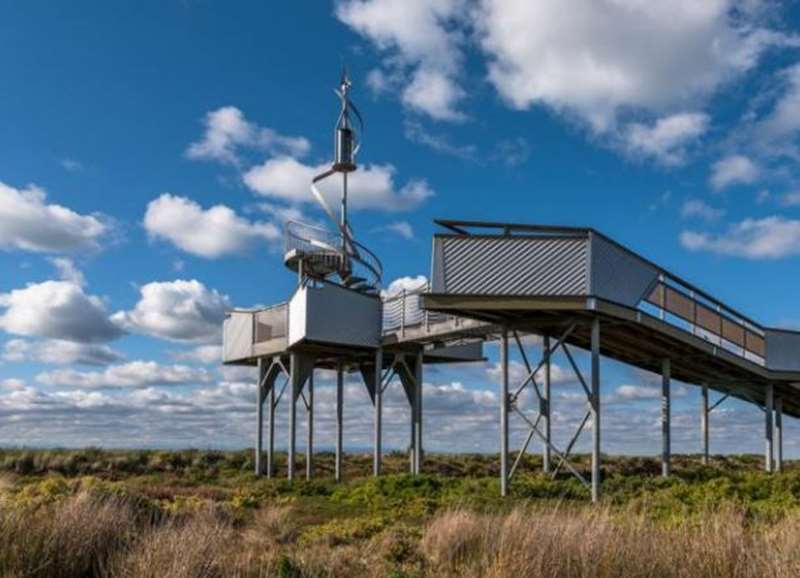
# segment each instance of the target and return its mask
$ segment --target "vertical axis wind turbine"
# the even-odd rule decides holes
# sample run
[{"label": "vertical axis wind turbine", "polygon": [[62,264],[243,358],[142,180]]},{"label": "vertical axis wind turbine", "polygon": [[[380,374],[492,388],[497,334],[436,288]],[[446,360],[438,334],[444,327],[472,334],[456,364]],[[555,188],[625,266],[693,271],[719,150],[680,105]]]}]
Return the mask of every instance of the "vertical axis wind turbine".
[{"label": "vertical axis wind turbine", "polygon": [[[348,174],[358,169],[355,160],[361,144],[360,137],[363,132],[363,120],[358,110],[348,97],[352,84],[345,69],[342,76],[339,88],[333,90],[340,100],[341,108],[334,131],[334,157],[331,168],[313,178],[310,187],[312,194],[332,223],[334,231],[296,222],[287,223],[287,250],[284,261],[288,268],[299,272],[301,284],[306,277],[329,280],[337,276],[341,285],[368,294],[379,294],[383,266],[374,254],[355,240],[348,216]],[[341,202],[338,218],[318,186],[319,183],[337,173],[342,175]]]}]

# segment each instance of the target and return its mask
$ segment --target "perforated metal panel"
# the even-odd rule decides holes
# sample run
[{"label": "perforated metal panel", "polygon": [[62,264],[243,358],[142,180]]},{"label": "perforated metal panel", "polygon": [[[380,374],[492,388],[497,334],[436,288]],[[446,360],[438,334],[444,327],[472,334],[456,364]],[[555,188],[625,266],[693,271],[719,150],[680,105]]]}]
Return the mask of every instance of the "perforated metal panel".
[{"label": "perforated metal panel", "polygon": [[567,296],[586,295],[588,287],[587,242],[586,237],[504,237],[440,236],[435,239],[434,258],[433,293],[475,295],[540,296]]}]

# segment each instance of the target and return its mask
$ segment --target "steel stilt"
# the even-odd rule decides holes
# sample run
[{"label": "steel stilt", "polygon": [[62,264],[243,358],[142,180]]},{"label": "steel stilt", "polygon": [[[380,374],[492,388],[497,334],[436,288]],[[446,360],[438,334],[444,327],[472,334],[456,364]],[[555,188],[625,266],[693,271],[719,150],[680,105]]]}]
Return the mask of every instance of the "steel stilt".
[{"label": "steel stilt", "polygon": [[312,367],[308,378],[307,413],[307,435],[306,454],[305,458],[306,462],[306,479],[311,481],[313,474],[313,446],[314,424],[314,371]]},{"label": "steel stilt", "polygon": [[373,466],[373,476],[379,476],[381,471],[382,453],[382,374],[382,349],[378,348],[375,353],[374,370],[375,387],[374,398],[374,443]]},{"label": "steel stilt", "polygon": [[263,427],[264,383],[267,370],[266,360],[263,358],[258,358],[258,365],[257,388],[256,392],[257,406],[257,429],[255,455],[255,475],[260,476],[263,472],[262,466],[263,444]]},{"label": "steel stilt", "polygon": [[771,473],[774,469],[774,441],[773,437],[774,433],[773,423],[774,407],[774,387],[771,383],[766,386],[765,405],[765,470]]},{"label": "steel stilt", "polygon": [[410,436],[409,451],[408,455],[409,459],[409,472],[412,476],[416,474],[415,467],[416,460],[415,456],[416,442],[416,414],[417,410],[416,397],[417,393],[416,380],[416,370],[414,373],[413,384],[410,389],[410,395],[408,395],[410,410],[410,429],[409,427]]},{"label": "steel stilt", "polygon": [[671,368],[670,359],[666,358],[662,360],[662,406],[661,411],[662,433],[662,476],[666,477],[670,475],[671,463],[670,465],[671,453],[671,403],[670,394]]},{"label": "steel stilt", "polygon": [[287,463],[287,479],[292,482],[294,478],[296,432],[296,404],[301,382],[301,377],[300,356],[296,353],[292,353],[290,357],[290,375],[289,418],[289,433]]},{"label": "steel stilt", "polygon": [[542,399],[540,405],[540,413],[542,417],[543,432],[547,442],[543,444],[543,473],[549,473],[551,469],[551,451],[550,447],[551,437],[551,361],[550,340],[550,336],[543,336],[543,348],[546,361],[544,368],[544,381],[542,395]]},{"label": "steel stilt", "polygon": [[272,478],[274,474],[274,452],[275,430],[275,383],[272,383],[267,393],[268,417],[267,459],[266,468],[266,473],[268,478]]},{"label": "steel stilt", "polygon": [[783,429],[782,425],[783,411],[783,405],[781,396],[774,399],[775,409],[774,426],[775,432],[776,454],[776,459],[775,463],[777,472],[781,472],[783,469]]},{"label": "steel stilt", "polygon": [[701,400],[702,404],[701,411],[701,427],[702,449],[702,465],[709,465],[709,391],[707,383],[702,383]]},{"label": "steel stilt", "polygon": [[509,395],[509,363],[508,328],[504,326],[501,341],[501,355],[502,379],[500,397],[500,440],[501,496],[507,496],[508,492],[508,461],[509,439],[508,414]]},{"label": "steel stilt", "polygon": [[342,478],[343,439],[343,368],[340,361],[337,365],[336,400],[336,435],[335,458],[335,478],[337,482],[341,482]]},{"label": "steel stilt", "polygon": [[600,497],[600,449],[601,445],[600,428],[600,321],[595,317],[592,321],[591,332],[591,394],[590,408],[592,423],[592,447],[591,470],[591,492],[592,502],[598,502]]},{"label": "steel stilt", "polygon": [[414,439],[415,444],[414,449],[414,474],[420,475],[423,457],[423,431],[422,427],[423,413],[423,352],[421,349],[417,354],[415,364],[415,380],[416,392],[415,396],[416,410],[415,434]]}]

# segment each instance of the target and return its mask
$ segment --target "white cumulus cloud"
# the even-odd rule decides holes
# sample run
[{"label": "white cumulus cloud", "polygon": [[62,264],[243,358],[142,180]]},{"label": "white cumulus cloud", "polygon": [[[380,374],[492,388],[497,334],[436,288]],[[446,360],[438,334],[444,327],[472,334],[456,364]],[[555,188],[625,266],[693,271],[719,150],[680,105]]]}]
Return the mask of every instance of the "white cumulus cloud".
[{"label": "white cumulus cloud", "polygon": [[144,226],[151,238],[160,238],[170,242],[180,249],[194,255],[211,259],[243,252],[257,242],[272,242],[281,238],[280,229],[272,222],[252,222],[238,215],[230,208],[221,204],[205,209],[190,199],[165,193],[148,204],[144,219]]},{"label": "white cumulus cloud", "polygon": [[11,339],[5,343],[1,358],[6,361],[16,362],[31,361],[49,364],[64,364],[105,365],[121,361],[124,356],[119,352],[106,345],[87,343],[81,343],[56,339],[34,341],[22,339]]},{"label": "white cumulus cloud", "polygon": [[704,201],[699,199],[690,199],[685,201],[681,208],[681,216],[685,218],[697,218],[709,221],[714,221],[719,219],[725,215],[726,211],[720,208],[715,208]]},{"label": "white cumulus cloud", "polygon": [[46,192],[41,188],[31,185],[23,189],[17,189],[0,182],[0,249],[17,249],[45,253],[60,253],[99,248],[101,238],[110,232],[110,226],[98,215],[83,215],[61,205],[48,203]]},{"label": "white cumulus cloud", "polygon": [[78,284],[68,281],[51,281],[36,284],[32,283],[21,289],[16,289],[4,294],[0,294],[0,328],[14,335],[41,337],[86,343],[109,341],[121,335],[122,330],[110,321],[103,300],[96,296],[87,295]]},{"label": "white cumulus cloud", "polygon": [[788,219],[780,216],[772,216],[760,219],[746,219],[729,227],[726,231],[720,234],[713,234],[705,232],[683,231],[680,237],[681,244],[686,248],[693,251],[707,251],[720,254],[755,259],[779,259],[800,254],[800,221]]},{"label": "white cumulus cloud", "polygon": [[709,122],[709,115],[702,113],[677,113],[657,120],[654,124],[632,123],[627,126],[624,138],[626,149],[633,154],[652,158],[665,165],[671,166],[683,164],[686,159],[687,147],[698,140],[707,130]]},{"label": "white cumulus cloud", "polygon": [[189,350],[174,352],[171,357],[179,361],[190,362],[194,362],[206,364],[221,364],[222,356],[222,347],[219,345],[200,345]]},{"label": "white cumulus cloud", "polygon": [[[434,194],[425,180],[413,180],[398,188],[395,182],[395,168],[391,165],[368,165],[350,175],[348,194],[349,206],[354,209],[368,209],[388,211],[405,211],[414,209]],[[304,203],[314,201],[309,189],[313,177],[329,169],[328,165],[310,166],[290,157],[276,157],[250,169],[243,176],[245,184],[252,190],[261,195],[294,203]],[[339,179],[332,177],[317,185],[331,206],[336,206],[341,186]]]},{"label": "white cumulus cloud", "polygon": [[72,259],[65,257],[54,257],[49,259],[51,263],[55,268],[61,280],[68,281],[80,286],[85,286],[86,282],[84,275],[77,267]]},{"label": "white cumulus cloud", "polygon": [[721,190],[734,185],[749,184],[756,182],[760,175],[760,169],[751,159],[743,155],[729,155],[716,162],[712,167],[712,173],[710,177],[710,185],[716,190]]},{"label": "white cumulus cloud", "polygon": [[89,388],[126,388],[172,385],[183,385],[205,383],[209,382],[213,379],[213,375],[205,369],[181,365],[161,365],[152,361],[134,361],[125,364],[113,365],[101,371],[79,371],[72,369],[60,369],[41,373],[36,376],[37,381],[46,385],[62,387]]},{"label": "white cumulus cloud", "polygon": [[272,129],[259,126],[247,120],[241,110],[233,106],[226,106],[207,113],[205,120],[206,129],[202,139],[191,144],[186,151],[187,157],[197,160],[212,160],[235,165],[240,164],[239,151],[244,147],[268,151],[272,154],[283,153],[298,156],[307,153],[311,145],[306,138],[285,136]]},{"label": "white cumulus cloud", "polygon": [[402,101],[409,109],[426,114],[437,120],[459,121],[465,117],[458,107],[466,94],[458,82],[463,56],[461,46],[464,34],[459,28],[468,12],[465,0],[344,0],[337,3],[335,12],[338,19],[369,40],[385,55],[385,67],[389,70],[388,74],[373,71],[369,77],[370,87],[385,91],[390,78],[400,88]]},{"label": "white cumulus cloud", "polygon": [[193,342],[212,342],[221,339],[222,324],[226,309],[230,308],[230,303],[227,297],[195,280],[176,280],[169,282],[151,282],[140,287],[140,299],[133,310],[116,312],[112,318],[116,323],[129,330],[169,340]]},{"label": "white cumulus cloud", "polygon": [[711,94],[733,77],[752,68],[767,46],[797,42],[792,38],[760,27],[753,11],[735,10],[738,5],[732,0],[679,0],[663,3],[640,0],[574,0],[567,5],[558,0],[523,2],[512,0],[482,0],[473,18],[489,61],[489,78],[500,94],[512,106],[521,110],[539,104],[581,118],[598,132],[614,127],[619,112],[626,109],[641,109],[658,112],[672,111]]}]

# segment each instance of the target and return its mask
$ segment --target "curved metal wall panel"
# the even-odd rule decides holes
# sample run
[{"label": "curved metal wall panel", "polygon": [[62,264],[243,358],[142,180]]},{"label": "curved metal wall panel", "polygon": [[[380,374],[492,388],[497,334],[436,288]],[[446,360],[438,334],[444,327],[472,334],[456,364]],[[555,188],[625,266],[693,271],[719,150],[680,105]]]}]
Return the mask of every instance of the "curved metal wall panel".
[{"label": "curved metal wall panel", "polygon": [[438,293],[473,295],[544,296],[569,296],[586,295],[588,291],[587,239],[578,237],[510,237],[440,236],[435,239],[434,257],[433,292]]},{"label": "curved metal wall panel", "polygon": [[603,299],[631,307],[636,307],[656,280],[658,273],[656,269],[641,259],[622,249],[600,236],[593,234],[591,244],[591,293]]}]

